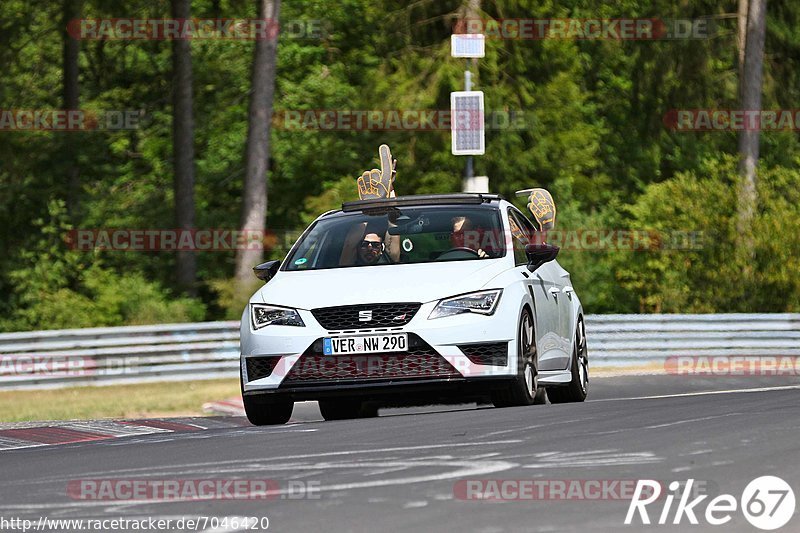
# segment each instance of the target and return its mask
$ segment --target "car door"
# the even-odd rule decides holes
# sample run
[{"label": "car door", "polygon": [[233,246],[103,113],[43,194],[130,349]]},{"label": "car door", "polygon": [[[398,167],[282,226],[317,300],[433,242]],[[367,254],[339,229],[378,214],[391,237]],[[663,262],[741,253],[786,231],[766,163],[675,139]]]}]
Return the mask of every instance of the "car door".
[{"label": "car door", "polygon": [[576,325],[574,322],[574,290],[571,285],[570,274],[559,264],[557,260],[552,261],[554,282],[560,290],[559,302],[560,310],[559,333],[561,339],[563,351],[566,353],[568,361],[572,351],[572,343]]},{"label": "car door", "polygon": [[[551,261],[542,265],[529,275],[526,283],[534,299],[537,331],[537,348],[539,356],[539,370],[560,370],[566,368],[569,363],[569,347],[564,341],[564,331],[568,326],[571,303],[564,292],[565,286],[562,274],[567,272],[555,261]],[[514,209],[509,209],[509,223],[511,227],[515,258],[518,268],[528,273],[525,246],[531,242],[536,242],[535,235],[536,231],[528,219]]]}]

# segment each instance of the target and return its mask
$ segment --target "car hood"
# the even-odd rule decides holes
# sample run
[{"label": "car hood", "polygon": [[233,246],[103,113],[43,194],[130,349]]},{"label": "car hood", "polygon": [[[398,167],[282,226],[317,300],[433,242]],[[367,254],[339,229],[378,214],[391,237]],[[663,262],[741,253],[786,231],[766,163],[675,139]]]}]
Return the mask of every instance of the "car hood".
[{"label": "car hood", "polygon": [[365,303],[396,302],[427,302],[482,289],[495,277],[508,268],[505,258],[493,259],[398,265],[384,265],[330,269],[311,271],[281,271],[254,295],[250,301],[309,310],[314,308]]}]

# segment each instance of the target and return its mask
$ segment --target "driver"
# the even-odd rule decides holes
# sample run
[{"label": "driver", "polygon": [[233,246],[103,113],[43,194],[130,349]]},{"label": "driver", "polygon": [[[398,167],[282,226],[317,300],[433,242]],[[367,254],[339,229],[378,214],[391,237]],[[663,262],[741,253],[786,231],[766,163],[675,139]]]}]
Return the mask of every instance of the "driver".
[{"label": "driver", "polygon": [[482,231],[474,229],[472,221],[468,217],[462,216],[452,218],[453,228],[451,239],[451,244],[453,248],[469,248],[475,250],[480,258],[484,258],[489,257],[487,253],[476,244]]},{"label": "driver", "polygon": [[383,258],[385,262],[384,254],[385,246],[382,238],[377,233],[367,233],[359,244],[357,254],[357,265],[374,265],[379,263]]}]

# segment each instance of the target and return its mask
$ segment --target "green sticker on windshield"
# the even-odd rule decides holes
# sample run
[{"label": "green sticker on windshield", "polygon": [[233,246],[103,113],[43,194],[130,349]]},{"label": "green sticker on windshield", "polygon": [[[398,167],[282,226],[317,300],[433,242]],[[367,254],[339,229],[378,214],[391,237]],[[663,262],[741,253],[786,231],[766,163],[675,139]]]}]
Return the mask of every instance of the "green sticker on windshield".
[{"label": "green sticker on windshield", "polygon": [[294,264],[299,266],[304,264],[308,261],[307,258],[298,258],[294,263]]}]

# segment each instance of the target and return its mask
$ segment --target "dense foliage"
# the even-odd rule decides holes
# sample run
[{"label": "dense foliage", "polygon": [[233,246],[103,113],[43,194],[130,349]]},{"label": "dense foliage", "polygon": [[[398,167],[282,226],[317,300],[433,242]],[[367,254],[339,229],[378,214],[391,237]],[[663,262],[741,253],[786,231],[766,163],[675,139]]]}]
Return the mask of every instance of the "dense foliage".
[{"label": "dense foliage", "polygon": [[[699,233],[701,245],[686,249],[602,250],[564,249],[558,260],[571,271],[587,312],[776,312],[800,310],[800,155],[798,131],[762,132],[758,214],[753,227],[754,245],[742,251],[735,221],[738,182],[735,132],[676,132],[665,126],[664,117],[671,109],[738,108],[736,2],[628,0],[618,2],[497,0],[482,2],[481,18],[652,17],[663,19],[713,17],[716,32],[708,39],[648,41],[490,39],[476,70],[476,87],[486,92],[486,109],[521,113],[524,127],[487,130],[487,154],[475,159],[476,173],[490,176],[491,189],[512,198],[516,189],[542,185],[551,191],[559,207],[559,230],[650,230]],[[0,131],[0,330],[12,330],[238,318],[242,305],[231,286],[234,252],[198,253],[199,296],[193,300],[174,292],[174,253],[69,250],[65,237],[74,228],[173,228],[170,41],[158,40],[84,40],[80,51],[80,108],[90,110],[138,110],[144,114],[137,130],[65,132]],[[449,38],[462,2],[455,0],[307,0],[282,4],[283,33],[279,40],[275,115],[290,110],[448,110],[450,91],[463,89],[464,61],[450,58]],[[283,127],[274,121],[269,178],[268,227],[278,236],[270,255],[280,258],[286,241],[319,213],[355,196],[355,177],[376,164],[378,144],[387,142],[400,163],[396,188],[402,194],[459,191],[465,159],[450,155],[450,131],[307,131]],[[239,223],[252,41],[196,40],[193,44],[197,227],[235,229]],[[0,4],[0,109],[58,109],[62,104],[61,5],[43,0],[7,0]],[[764,77],[764,109],[796,109],[800,90],[800,5],[789,0],[769,1]],[[84,0],[84,18],[165,18],[171,9],[167,0]],[[255,16],[254,0],[194,0],[193,16],[204,18],[245,18]],[[64,168],[68,161],[79,166],[79,211],[68,215],[64,203],[70,194]],[[323,32],[303,34],[301,20]]]}]

